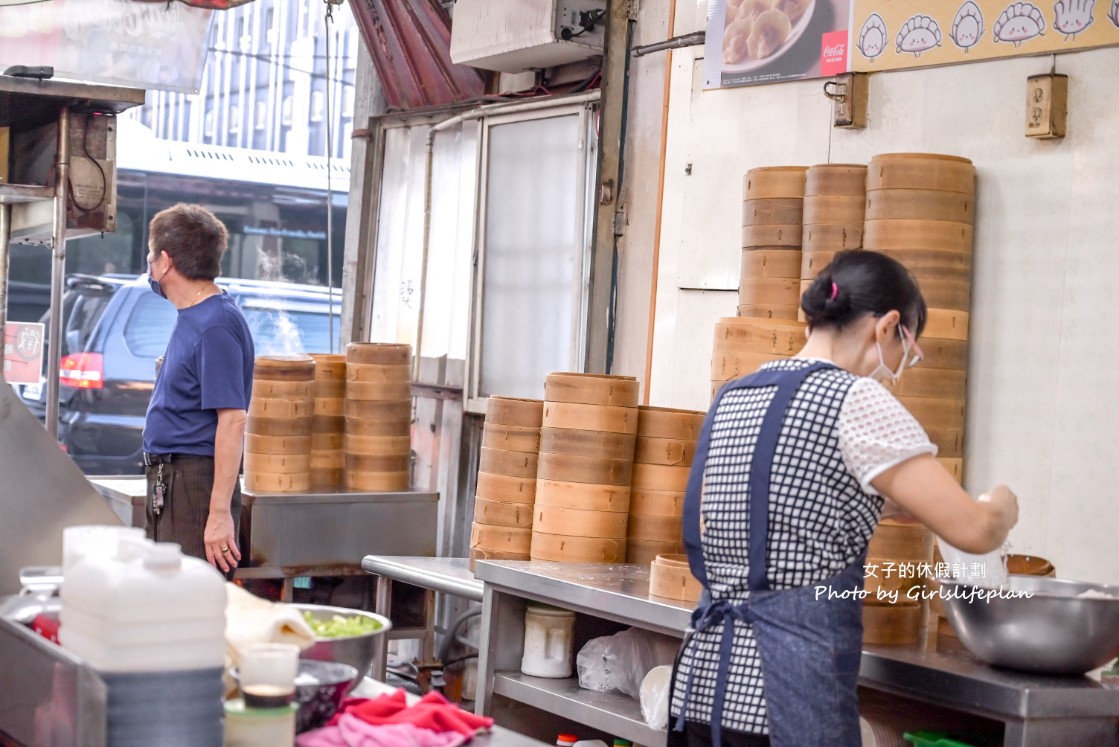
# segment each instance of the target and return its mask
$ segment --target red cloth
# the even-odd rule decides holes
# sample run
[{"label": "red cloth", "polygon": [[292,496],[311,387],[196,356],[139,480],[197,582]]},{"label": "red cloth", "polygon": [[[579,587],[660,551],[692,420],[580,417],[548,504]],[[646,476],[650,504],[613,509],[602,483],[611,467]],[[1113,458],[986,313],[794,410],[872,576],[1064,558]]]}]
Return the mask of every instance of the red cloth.
[{"label": "red cloth", "polygon": [[408,706],[404,689],[398,689],[394,693],[373,699],[348,699],[330,723],[335,724],[344,712],[373,725],[409,724],[436,732],[453,732],[469,737],[482,730],[489,730],[494,723],[492,718],[478,716],[458,708],[438,692],[429,692],[413,705]]}]

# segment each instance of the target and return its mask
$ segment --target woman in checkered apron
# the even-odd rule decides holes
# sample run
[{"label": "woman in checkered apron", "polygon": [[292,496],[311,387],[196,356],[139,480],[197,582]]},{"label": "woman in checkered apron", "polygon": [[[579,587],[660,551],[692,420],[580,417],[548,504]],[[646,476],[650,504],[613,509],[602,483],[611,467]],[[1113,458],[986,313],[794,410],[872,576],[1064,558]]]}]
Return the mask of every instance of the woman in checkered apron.
[{"label": "woman in checkered apron", "polygon": [[866,548],[883,510],[909,513],[956,547],[975,554],[998,548],[1017,519],[1017,497],[1005,486],[997,486],[975,502],[935,459],[936,448],[917,422],[880,382],[894,380],[923,357],[917,342],[926,322],[926,305],[914,280],[899,262],[873,251],[840,252],[803,295],[801,305],[808,319],[808,340],[796,357],[764,365],[757,373],[728,383],[717,396],[704,423],[690,477],[684,512],[684,533],[691,569],[705,589],[678,659],[673,686],[669,743],[695,745],[773,745],[777,747],[852,747],[860,744],[856,687],[861,650],[861,599]]}]

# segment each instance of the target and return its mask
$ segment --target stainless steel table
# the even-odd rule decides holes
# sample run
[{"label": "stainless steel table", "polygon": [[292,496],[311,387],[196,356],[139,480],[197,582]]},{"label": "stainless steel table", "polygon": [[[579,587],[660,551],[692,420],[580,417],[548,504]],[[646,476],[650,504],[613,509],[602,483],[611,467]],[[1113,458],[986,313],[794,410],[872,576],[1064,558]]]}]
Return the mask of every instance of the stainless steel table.
[{"label": "stainless steel table", "polygon": [[[690,619],[691,605],[648,597],[648,567],[629,565],[562,564],[534,561],[477,561],[477,575],[485,584],[483,599],[483,642],[480,654],[478,713],[490,713],[493,695],[500,695],[649,746],[663,745],[667,736],[644,725],[636,702],[622,695],[582,691],[575,680],[551,680],[526,676],[519,672],[525,602],[530,599],[584,614],[682,638]],[[1004,722],[1004,744],[1008,747],[1069,747],[1119,745],[1119,690],[1105,688],[1093,677],[1046,677],[993,669],[965,652],[937,652],[934,642],[920,646],[864,648],[859,683],[865,687]]]},{"label": "stainless steel table", "polygon": [[477,602],[482,602],[483,583],[476,579],[465,558],[438,558],[422,556],[391,556],[368,555],[360,563],[364,571],[376,576],[373,611],[391,619],[393,582],[397,581],[424,589],[424,611],[425,627],[421,629],[394,629],[379,638],[379,648],[371,670],[373,676],[383,680],[386,673],[388,640],[403,638],[422,638],[423,658],[429,661],[434,655],[434,592],[446,593]]}]

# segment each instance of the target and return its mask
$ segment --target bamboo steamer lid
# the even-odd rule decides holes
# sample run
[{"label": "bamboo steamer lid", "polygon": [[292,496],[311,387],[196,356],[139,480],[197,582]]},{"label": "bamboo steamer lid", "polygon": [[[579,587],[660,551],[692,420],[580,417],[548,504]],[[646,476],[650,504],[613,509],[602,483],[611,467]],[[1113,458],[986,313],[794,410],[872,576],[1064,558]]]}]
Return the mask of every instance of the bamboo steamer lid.
[{"label": "bamboo steamer lid", "polygon": [[607,405],[627,407],[637,407],[639,399],[639,383],[632,377],[560,372],[550,374],[546,377],[545,388],[545,400],[551,402],[560,402],[595,405]]},{"label": "bamboo steamer lid", "polygon": [[346,417],[345,422],[345,432],[347,436],[394,437],[409,437],[411,430],[410,418],[406,420],[398,419],[369,419]]},{"label": "bamboo steamer lid", "polygon": [[246,434],[251,434],[267,436],[310,436],[312,427],[312,417],[307,417],[288,419],[281,419],[260,417],[249,414],[246,420]]},{"label": "bamboo steamer lid", "polygon": [[496,423],[486,422],[483,431],[482,447],[529,453],[537,453],[540,448],[541,430],[537,427],[509,426]]},{"label": "bamboo steamer lid", "polygon": [[347,364],[366,364],[411,366],[411,347],[406,344],[353,342],[347,345],[346,352]]},{"label": "bamboo steamer lid", "polygon": [[617,460],[542,452],[539,456],[537,475],[538,479],[566,482],[628,486],[634,471],[634,466],[631,460]]},{"label": "bamboo steamer lid", "polygon": [[865,565],[864,588],[868,595],[867,600],[883,599],[896,592],[899,602],[909,601],[908,590],[924,585],[925,580],[919,563],[899,562],[894,559],[867,557]]},{"label": "bamboo steamer lid", "polygon": [[536,482],[535,506],[550,506],[590,511],[598,511],[620,513],[628,512],[630,505],[630,486],[622,486],[581,483],[541,479]]},{"label": "bamboo steamer lid", "polygon": [[244,448],[246,452],[253,452],[259,454],[295,455],[309,453],[312,445],[312,436],[269,436],[246,432]]},{"label": "bamboo steamer lid", "polygon": [[964,311],[934,308],[929,308],[927,322],[922,336],[933,338],[963,341],[968,340],[969,314]]},{"label": "bamboo steamer lid", "polygon": [[540,428],[542,424],[543,408],[542,400],[490,396],[487,403],[486,423],[493,423],[505,425],[534,428]]},{"label": "bamboo steamer lid", "polygon": [[688,478],[691,470],[690,466],[670,466],[654,464],[633,464],[632,485],[635,488],[654,490],[685,491],[687,487]]},{"label": "bamboo steamer lid", "polygon": [[629,513],[587,510],[550,506],[537,504],[534,508],[533,521],[533,529],[547,534],[589,538],[625,539]]},{"label": "bamboo steamer lid", "polygon": [[741,257],[740,277],[780,278],[793,279],[800,279],[801,257],[798,250],[785,247],[759,248],[742,250]]},{"label": "bamboo steamer lid", "polygon": [[312,409],[314,418],[321,418],[338,419],[344,423],[345,415],[345,399],[332,397],[326,398],[314,397]]},{"label": "bamboo steamer lid", "polygon": [[702,592],[702,584],[691,574],[686,555],[673,554],[669,555],[663,554],[655,558],[650,565],[650,595],[690,602],[697,602]]},{"label": "bamboo steamer lid", "polygon": [[959,369],[936,369],[918,366],[914,368],[905,370],[899,381],[888,386],[896,396],[919,397],[928,397],[945,399],[964,400],[966,396],[966,371]]},{"label": "bamboo steamer lid", "polygon": [[962,483],[963,471],[963,462],[962,458],[938,458],[937,461],[958,481]]},{"label": "bamboo steamer lid", "polygon": [[784,225],[801,224],[803,218],[804,200],[800,198],[768,198],[764,199],[744,199],[742,210],[742,220],[744,226],[776,225]]},{"label": "bamboo steamer lid", "polygon": [[312,387],[312,395],[317,399],[344,399],[346,391],[346,380],[326,379],[328,380],[314,380]]},{"label": "bamboo steamer lid", "polygon": [[340,381],[346,381],[346,354],[313,353],[309,355],[315,362],[315,382]]},{"label": "bamboo steamer lid", "polygon": [[529,552],[532,539],[531,529],[523,528],[497,527],[474,523],[471,530],[470,547],[476,549],[483,549],[489,551],[524,554]]},{"label": "bamboo steamer lid", "polygon": [[925,356],[919,368],[950,369],[966,369],[968,360],[968,346],[966,340],[956,340],[931,337],[926,333],[921,336],[919,343]]},{"label": "bamboo steamer lid", "polygon": [[923,427],[954,427],[959,428],[963,427],[965,404],[964,400],[955,400],[932,398],[910,397],[898,397],[899,402],[910,411]]},{"label": "bamboo steamer lid", "polygon": [[950,428],[944,427],[926,427],[925,430],[930,440],[938,449],[938,457],[945,458],[958,458],[963,456],[963,427]]},{"label": "bamboo steamer lid", "polygon": [[537,454],[531,453],[494,449],[482,447],[479,470],[486,473],[504,475],[515,477],[534,479],[537,474]]},{"label": "bamboo steamer lid", "polygon": [[802,241],[802,224],[798,222],[789,224],[775,225],[743,226],[742,231],[742,249],[749,249],[757,247],[765,247],[770,248],[777,247],[800,248]]},{"label": "bamboo steamer lid", "polygon": [[474,510],[474,523],[483,525],[518,528],[532,528],[534,509],[528,504],[492,501],[482,498],[476,498]]},{"label": "bamboo steamer lid", "polygon": [[343,447],[346,452],[361,455],[375,456],[380,455],[408,455],[411,451],[411,439],[409,435],[386,436],[366,436],[350,433],[345,433],[343,441]]},{"label": "bamboo steamer lid", "polygon": [[478,472],[475,492],[476,497],[499,502],[511,502],[532,505],[535,499],[537,480],[528,478],[521,478]]},{"label": "bamboo steamer lid", "polygon": [[344,467],[328,468],[318,468],[312,467],[310,475],[311,490],[327,490],[334,491],[338,489],[343,485],[344,479]]},{"label": "bamboo steamer lid", "polygon": [[674,541],[652,541],[627,538],[626,562],[631,564],[648,565],[659,555],[666,554],[681,554],[685,552],[685,548],[682,542]]},{"label": "bamboo steamer lid", "polygon": [[250,400],[248,411],[248,415],[263,419],[284,420],[310,418],[313,412],[313,401],[310,396],[286,399],[257,397],[253,396]]},{"label": "bamboo steamer lid", "polygon": [[924,622],[927,618],[927,605],[920,604],[910,605],[877,605],[868,603],[869,597],[862,605],[863,643],[871,645],[905,645],[917,643],[920,639]]},{"label": "bamboo steamer lid", "polygon": [[275,356],[259,356],[255,358],[254,373],[254,380],[307,381],[313,380],[315,362],[310,356],[302,355],[279,355]]},{"label": "bamboo steamer lid", "polygon": [[246,472],[244,476],[244,484],[246,491],[256,494],[265,493],[284,493],[309,491],[311,487],[311,477],[309,473],[254,473]]},{"label": "bamboo steamer lid", "polygon": [[634,457],[635,445],[638,438],[634,435],[601,431],[592,431],[572,429],[562,429],[546,427],[540,430],[540,452],[547,453],[599,458],[611,460],[632,461]]},{"label": "bamboo steamer lid", "polygon": [[870,540],[867,551],[867,557],[919,563],[932,561],[933,536],[930,530],[918,523],[903,522],[891,519],[884,519],[879,524]]},{"label": "bamboo steamer lid", "polygon": [[409,454],[395,455],[376,455],[354,454],[346,452],[345,457],[345,463],[347,470],[372,473],[387,473],[406,472],[410,466],[411,458]]},{"label": "bamboo steamer lid", "polygon": [[678,517],[682,516],[685,496],[685,491],[660,490],[641,488],[631,490],[630,501],[630,513],[657,516],[667,516]]},{"label": "bamboo steamer lid", "polygon": [[893,189],[925,189],[966,193],[975,193],[976,170],[970,159],[932,154],[905,153],[901,154],[882,154],[872,158],[867,171],[866,190]]},{"label": "bamboo steamer lid", "polygon": [[[834,225],[859,225],[864,221],[866,200],[862,192],[854,195],[825,195],[806,197],[804,201],[804,224],[815,225],[821,224]],[[803,243],[803,228],[802,230],[802,245]]]},{"label": "bamboo steamer lid", "polygon": [[683,540],[682,518],[678,516],[665,516],[629,513],[628,538],[654,541],[679,542]]},{"label": "bamboo steamer lid", "polygon": [[798,305],[768,305],[742,304],[737,307],[739,317],[764,318],[769,318],[777,320],[796,321],[800,310],[798,299]]},{"label": "bamboo steamer lid", "polygon": [[806,339],[805,327],[804,323],[760,318],[724,317],[716,321],[714,339],[714,350],[719,352],[732,351],[746,351],[785,356],[792,356],[804,346]]},{"label": "bamboo steamer lid", "polygon": [[637,434],[638,438],[662,438],[697,441],[706,413],[702,411],[649,406],[641,406],[639,410],[639,426]]},{"label": "bamboo steamer lid", "polygon": [[761,278],[741,277],[739,291],[739,305],[795,306],[800,302],[799,281],[791,278]]},{"label": "bamboo steamer lid", "polygon": [[410,383],[400,382],[353,381],[348,381],[346,387],[346,398],[350,400],[388,402],[397,402],[410,399],[411,395]]},{"label": "bamboo steamer lid", "polygon": [[868,166],[861,164],[822,164],[809,167],[806,174],[805,191],[805,198],[817,195],[850,195],[861,196],[865,195]]},{"label": "bamboo steamer lid", "polygon": [[345,452],[333,450],[327,451],[313,451],[310,452],[310,465],[312,474],[315,470],[330,469],[338,469],[340,470],[345,468]]},{"label": "bamboo steamer lid", "polygon": [[800,198],[804,197],[807,167],[795,166],[777,166],[775,167],[760,167],[748,170],[744,177],[743,192],[745,199],[763,199]]},{"label": "bamboo steamer lid", "polygon": [[847,224],[804,224],[802,231],[802,251],[838,251],[846,249],[857,249],[863,246],[864,233],[863,221],[857,223]]},{"label": "bamboo steamer lid", "polygon": [[652,438],[638,438],[633,459],[635,463],[656,464],[670,466],[691,466],[697,443],[693,440],[685,441],[674,439]]},{"label": "bamboo steamer lid", "polygon": [[245,471],[260,474],[278,474],[309,473],[311,466],[310,462],[311,458],[309,452],[300,454],[272,454],[247,451],[243,454]]},{"label": "bamboo steamer lid", "polygon": [[346,372],[346,382],[409,382],[411,378],[411,367],[407,364],[373,364],[347,363]]},{"label": "bamboo steamer lid", "polygon": [[624,562],[626,555],[626,539],[577,537],[550,534],[532,531],[530,556],[534,560],[545,560],[563,562],[619,563]]},{"label": "bamboo steamer lid", "polygon": [[881,251],[919,248],[927,250],[954,252],[972,252],[974,228],[967,222],[955,222],[944,219],[932,220],[902,219],[896,216],[881,220],[873,219],[868,215],[863,228],[863,248]]},{"label": "bamboo steamer lid", "polygon": [[252,391],[253,397],[263,399],[312,398],[314,393],[314,382],[310,380],[304,381],[273,379],[254,380]]},{"label": "bamboo steamer lid", "polygon": [[391,492],[408,490],[409,485],[409,475],[408,471],[398,472],[372,472],[358,471],[347,469],[344,478],[344,487],[350,491],[375,492]]},{"label": "bamboo steamer lid", "polygon": [[713,382],[723,382],[755,372],[761,365],[788,357],[771,354],[746,352],[721,353],[717,352],[713,356],[711,378]]},{"label": "bamboo steamer lid", "polygon": [[626,407],[553,402],[544,402],[543,426],[551,428],[602,431],[635,435],[637,430],[638,412],[637,407]]}]

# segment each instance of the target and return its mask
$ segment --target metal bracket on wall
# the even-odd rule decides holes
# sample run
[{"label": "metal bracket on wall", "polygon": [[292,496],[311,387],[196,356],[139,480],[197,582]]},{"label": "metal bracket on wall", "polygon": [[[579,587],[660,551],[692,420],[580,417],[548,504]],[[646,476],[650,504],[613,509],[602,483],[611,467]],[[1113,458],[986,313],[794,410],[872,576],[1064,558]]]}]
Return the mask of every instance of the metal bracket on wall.
[{"label": "metal bracket on wall", "polygon": [[613,232],[615,236],[620,236],[624,235],[625,227],[627,223],[624,205],[615,211],[613,224]]},{"label": "metal bracket on wall", "polygon": [[833,101],[833,123],[836,128],[859,129],[867,127],[867,116],[869,85],[869,75],[865,73],[845,73],[825,82],[823,87],[825,95]]}]

